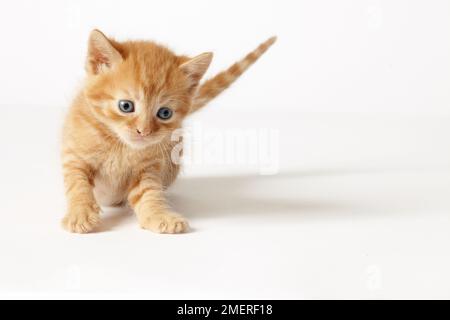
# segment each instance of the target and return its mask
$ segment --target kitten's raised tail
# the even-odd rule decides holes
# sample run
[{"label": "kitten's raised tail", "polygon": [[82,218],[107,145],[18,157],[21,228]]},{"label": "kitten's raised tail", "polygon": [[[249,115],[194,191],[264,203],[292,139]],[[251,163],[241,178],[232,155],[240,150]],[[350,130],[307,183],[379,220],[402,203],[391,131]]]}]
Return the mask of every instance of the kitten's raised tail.
[{"label": "kitten's raised tail", "polygon": [[272,37],[260,45],[253,51],[244,58],[234,64],[229,68],[203,83],[198,90],[196,97],[194,99],[191,109],[191,114],[204,106],[230,86],[234,82],[252,65],[274,44],[278,37]]}]

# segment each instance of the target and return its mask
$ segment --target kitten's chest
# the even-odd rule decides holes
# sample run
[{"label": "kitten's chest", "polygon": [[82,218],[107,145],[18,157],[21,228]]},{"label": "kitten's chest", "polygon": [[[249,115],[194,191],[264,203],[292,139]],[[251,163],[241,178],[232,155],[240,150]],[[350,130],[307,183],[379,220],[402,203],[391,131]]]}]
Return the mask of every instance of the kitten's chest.
[{"label": "kitten's chest", "polygon": [[129,190],[129,186],[133,179],[135,173],[140,166],[139,162],[143,160],[139,155],[132,155],[135,157],[130,157],[130,155],[125,155],[118,152],[110,152],[105,154],[96,171],[94,182],[94,193],[97,200],[100,205],[108,206],[123,203]]},{"label": "kitten's chest", "polygon": [[135,153],[125,152],[122,150],[109,150],[104,153],[104,155],[98,165],[97,173],[96,174],[96,178],[104,180],[109,183],[115,185],[121,185],[125,184],[130,180],[137,168],[143,165],[144,156],[140,153]]}]

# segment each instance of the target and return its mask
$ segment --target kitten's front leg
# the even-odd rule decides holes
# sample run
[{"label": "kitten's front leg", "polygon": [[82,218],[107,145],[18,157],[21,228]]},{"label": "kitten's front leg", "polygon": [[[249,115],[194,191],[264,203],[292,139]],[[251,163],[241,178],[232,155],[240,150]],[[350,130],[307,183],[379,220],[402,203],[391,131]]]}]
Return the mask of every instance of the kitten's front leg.
[{"label": "kitten's front leg", "polygon": [[62,222],[63,227],[70,232],[79,233],[86,233],[90,232],[99,224],[100,220],[99,214],[100,209],[96,202],[93,192],[93,187],[90,169],[85,165],[76,161],[72,161],[64,163],[63,167],[65,187],[66,188],[67,206],[68,211]]},{"label": "kitten's front leg", "polygon": [[136,214],[141,227],[154,232],[171,234],[188,232],[189,226],[187,220],[178,214],[171,212],[166,203],[163,193],[163,187],[159,179],[144,175],[140,179],[135,182],[130,191],[128,197],[128,202],[134,210]]}]

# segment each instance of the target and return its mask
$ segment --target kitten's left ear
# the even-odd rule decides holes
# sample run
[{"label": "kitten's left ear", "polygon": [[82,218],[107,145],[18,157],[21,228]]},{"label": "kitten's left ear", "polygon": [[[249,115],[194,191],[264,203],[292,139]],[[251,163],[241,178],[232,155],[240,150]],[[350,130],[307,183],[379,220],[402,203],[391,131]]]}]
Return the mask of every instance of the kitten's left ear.
[{"label": "kitten's left ear", "polygon": [[93,74],[97,74],[101,72],[105,68],[111,68],[115,64],[122,62],[123,58],[119,52],[112,44],[108,38],[99,30],[93,30],[90,35],[89,39],[88,48],[88,55],[86,63],[86,68],[87,72]]},{"label": "kitten's left ear", "polygon": [[191,84],[193,87],[198,85],[199,82],[208,69],[211,63],[213,57],[213,53],[209,52],[199,55],[182,64],[179,68],[182,70],[188,75],[191,81]]}]

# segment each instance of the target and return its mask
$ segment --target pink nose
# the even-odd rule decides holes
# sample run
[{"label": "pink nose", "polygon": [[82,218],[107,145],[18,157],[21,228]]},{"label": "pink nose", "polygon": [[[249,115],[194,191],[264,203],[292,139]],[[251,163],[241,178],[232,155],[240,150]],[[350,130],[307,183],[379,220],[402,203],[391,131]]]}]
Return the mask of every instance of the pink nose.
[{"label": "pink nose", "polygon": [[143,130],[144,129],[136,129],[136,130],[139,135],[144,137],[150,135],[151,131],[152,130],[147,129]]}]

